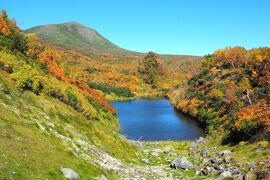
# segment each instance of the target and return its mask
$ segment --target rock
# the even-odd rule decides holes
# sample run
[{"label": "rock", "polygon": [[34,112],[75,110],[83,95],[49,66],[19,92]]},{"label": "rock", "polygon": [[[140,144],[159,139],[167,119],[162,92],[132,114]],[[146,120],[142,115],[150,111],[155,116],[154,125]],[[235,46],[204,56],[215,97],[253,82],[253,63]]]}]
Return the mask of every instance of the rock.
[{"label": "rock", "polygon": [[244,175],[243,174],[239,174],[235,176],[234,175],[235,180],[243,180],[244,179]]},{"label": "rock", "polygon": [[213,164],[219,164],[220,163],[220,159],[219,159],[215,157],[216,158],[213,158],[209,161]]},{"label": "rock", "polygon": [[232,158],[230,157],[232,156],[227,156],[226,158],[225,156],[224,163],[225,161],[228,165],[230,163]]},{"label": "rock", "polygon": [[154,157],[159,157],[159,153],[155,151],[154,151],[149,154]]},{"label": "rock", "polygon": [[194,151],[190,151],[189,154],[190,156],[194,156],[195,155]]},{"label": "rock", "polygon": [[195,149],[199,147],[199,143],[194,143],[190,144],[190,149]]},{"label": "rock", "polygon": [[250,166],[249,167],[254,169],[256,167],[254,162],[249,162],[246,164]]},{"label": "rock", "polygon": [[240,171],[237,169],[239,168],[233,167],[229,169],[229,172],[233,175],[240,174]]},{"label": "rock", "polygon": [[80,175],[71,169],[67,168],[62,168],[60,169],[63,174],[65,178],[70,179],[80,179]]},{"label": "rock", "polygon": [[221,171],[224,170],[224,166],[221,164],[214,164],[214,166],[213,166],[215,170]]},{"label": "rock", "polygon": [[212,167],[207,167],[209,166],[205,167],[201,170],[201,172],[203,175],[207,175],[214,172],[216,170]]},{"label": "rock", "polygon": [[162,149],[162,152],[167,154],[171,152],[171,148],[167,147],[167,148]]},{"label": "rock", "polygon": [[207,159],[203,159],[202,163],[204,164],[209,163],[209,160]]},{"label": "rock", "polygon": [[200,155],[203,157],[207,157],[209,153],[209,150],[207,149],[202,149]]},{"label": "rock", "polygon": [[100,180],[109,180],[103,175],[102,175],[97,179]]},{"label": "rock", "polygon": [[193,164],[189,161],[188,162],[187,158],[184,156],[181,157],[176,159],[171,163],[170,167],[177,169],[191,169],[193,168]]},{"label": "rock", "polygon": [[144,164],[149,164],[150,162],[148,159],[144,158],[140,160],[142,161],[140,162],[146,163]]},{"label": "rock", "polygon": [[200,144],[205,142],[206,141],[205,138],[201,137],[200,136],[198,140],[195,141]]},{"label": "rock", "polygon": [[247,173],[243,176],[243,180],[252,180],[252,176],[251,173]]},{"label": "rock", "polygon": [[231,151],[229,150],[223,150],[219,152],[218,155],[221,156],[226,156],[231,154]]},{"label": "rock", "polygon": [[219,177],[219,179],[224,179],[230,177],[232,177],[232,175],[230,171],[224,171],[226,172],[222,172]]},{"label": "rock", "polygon": [[168,155],[171,156],[177,156],[177,153],[173,152],[169,152]]}]

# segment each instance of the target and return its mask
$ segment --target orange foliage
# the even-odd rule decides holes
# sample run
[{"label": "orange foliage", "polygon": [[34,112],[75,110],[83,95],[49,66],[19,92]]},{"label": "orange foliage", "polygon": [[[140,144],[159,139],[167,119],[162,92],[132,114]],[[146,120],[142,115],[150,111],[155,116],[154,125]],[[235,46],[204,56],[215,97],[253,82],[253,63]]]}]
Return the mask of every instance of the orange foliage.
[{"label": "orange foliage", "polygon": [[60,51],[54,51],[51,49],[46,49],[46,50],[39,54],[38,57],[41,61],[47,64],[48,69],[50,73],[58,79],[71,84],[75,85],[81,89],[83,94],[87,97],[87,96],[91,96],[95,101],[108,108],[110,112],[111,112],[114,114],[116,113],[115,109],[99,94],[99,92],[91,88],[85,83],[81,81],[77,80],[65,75],[64,71],[55,63],[55,60],[57,60],[57,58],[61,58]]},{"label": "orange foliage", "polygon": [[236,126],[239,127],[242,121],[246,121],[249,122],[255,120],[259,121],[261,123],[266,126],[270,126],[270,118],[269,120],[270,114],[270,108],[269,104],[267,104],[266,100],[262,99],[264,100],[260,100],[255,103],[250,105],[243,108],[236,114],[238,118],[238,121],[236,122]]},{"label": "orange foliage", "polygon": [[14,32],[15,30],[19,30],[18,29],[15,22],[14,22],[9,19],[8,18],[7,14],[5,10],[2,10],[2,12],[0,16],[0,32],[6,36],[11,36]]}]

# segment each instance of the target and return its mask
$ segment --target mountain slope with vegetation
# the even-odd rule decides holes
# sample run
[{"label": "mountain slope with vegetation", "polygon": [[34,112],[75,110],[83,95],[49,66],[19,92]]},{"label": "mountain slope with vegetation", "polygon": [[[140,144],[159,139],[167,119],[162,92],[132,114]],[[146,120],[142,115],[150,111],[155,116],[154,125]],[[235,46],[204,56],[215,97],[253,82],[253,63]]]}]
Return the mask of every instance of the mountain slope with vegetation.
[{"label": "mountain slope with vegetation", "polygon": [[[8,18],[6,11],[2,11],[0,18],[0,157],[0,179],[66,179],[61,171],[65,168],[69,168],[79,175],[81,179],[97,179],[101,178],[116,179],[196,179],[231,177],[245,179],[269,179],[270,159],[269,124],[269,48],[254,49],[249,51],[238,47],[218,51],[214,54],[206,57],[201,72],[194,76],[200,66],[200,59],[186,60],[171,59],[165,63],[154,53],[150,52],[144,58],[137,61],[126,61],[126,59],[113,56],[96,56],[97,60],[84,55],[75,50],[69,50],[44,43],[32,34],[25,34],[17,27],[15,22]],[[137,96],[144,92],[151,94],[158,92],[166,92],[178,83],[177,88],[171,92],[169,96],[174,105],[181,110],[197,118],[208,127],[209,133],[205,138],[201,138],[195,142],[140,142],[127,140],[119,134],[119,125],[113,108],[102,95],[128,97]],[[189,77],[188,84],[184,84]],[[244,139],[237,137],[249,137]],[[185,162],[183,166],[180,160]]]},{"label": "mountain slope with vegetation", "polygon": [[34,27],[25,31],[28,33],[35,33],[37,36],[46,41],[56,45],[61,46],[68,48],[74,48],[85,49],[89,51],[108,53],[128,53],[129,51],[123,49],[117,46],[105,38],[101,36],[98,32],[90,28],[84,26],[76,22],[67,22],[69,23],[57,24],[53,24],[41,26]]},{"label": "mountain slope with vegetation", "polygon": [[[160,55],[155,54],[155,56],[163,70],[161,72],[154,75],[154,85],[145,81],[145,78],[141,72],[139,72],[147,59],[140,53],[134,53],[127,51],[124,53],[115,55],[118,50],[112,50],[112,53],[108,52],[109,48],[99,47],[94,43],[102,44],[107,40],[99,35],[94,30],[76,23],[65,23],[56,25],[40,26],[26,31],[28,34],[36,44],[44,44],[31,33],[35,34],[40,38],[49,43],[51,48],[48,50],[50,54],[54,54],[54,62],[63,69],[65,74],[70,76],[74,79],[87,83],[91,87],[98,90],[109,100],[122,99],[120,100],[135,98],[145,96],[162,96],[170,89],[195,73],[200,65],[201,57],[191,56],[182,56]],[[93,49],[90,47],[95,47],[100,51],[98,52]],[[60,42],[58,36],[62,37]],[[60,45],[60,47],[55,45]]]},{"label": "mountain slope with vegetation", "polygon": [[212,55],[206,56],[203,64],[203,68],[201,72],[190,79],[187,86],[183,86],[174,91],[172,95],[172,102],[181,110],[195,117],[198,117],[203,124],[215,127],[222,125],[233,133],[244,133],[240,136],[235,136],[236,139],[240,137],[248,138],[257,133],[261,130],[269,133],[270,119],[269,121],[270,113],[270,83],[270,48],[262,48],[247,50],[241,47],[234,47],[232,48],[226,48],[222,50],[218,50]]}]

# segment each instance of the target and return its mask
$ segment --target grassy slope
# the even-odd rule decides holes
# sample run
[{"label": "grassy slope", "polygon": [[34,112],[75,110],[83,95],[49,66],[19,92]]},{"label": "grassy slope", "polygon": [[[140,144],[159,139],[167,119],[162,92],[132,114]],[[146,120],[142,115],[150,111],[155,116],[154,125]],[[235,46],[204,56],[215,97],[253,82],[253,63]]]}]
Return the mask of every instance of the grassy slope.
[{"label": "grassy slope", "polygon": [[0,152],[1,156],[0,161],[0,177],[20,179],[30,179],[34,177],[38,179],[49,178],[61,179],[62,177],[59,167],[69,167],[76,171],[85,179],[97,177],[102,174],[111,177],[112,173],[103,170],[86,161],[74,156],[74,150],[67,151],[70,144],[66,143],[60,139],[40,130],[38,123],[46,128],[50,128],[50,123],[53,124],[51,128],[55,130],[60,134],[75,140],[79,138],[97,146],[112,155],[127,162],[131,161],[136,164],[136,157],[135,152],[137,151],[133,146],[126,143],[117,133],[118,125],[116,119],[100,121],[91,121],[87,120],[70,107],[54,99],[43,95],[37,96],[31,92],[22,93],[18,91],[14,90],[13,82],[9,79],[8,75],[1,71],[0,76],[0,85],[7,84],[11,91],[9,95],[0,90],[0,139]]},{"label": "grassy slope", "polygon": [[[31,92],[26,92],[22,93],[14,89],[14,83],[5,72],[1,71],[0,76],[1,91],[0,92],[0,151],[1,155],[0,160],[0,177],[14,179],[63,179],[61,172],[59,170],[60,167],[68,167],[79,173],[83,179],[91,179],[96,178],[103,174],[110,179],[117,179],[115,172],[102,169],[100,166],[96,165],[74,155],[74,150],[71,145],[60,138],[47,133],[50,128],[54,129],[60,134],[73,140],[81,139],[92,144],[119,159],[131,164],[138,164],[143,165],[138,161],[142,158],[149,158],[151,166],[162,166],[167,173],[172,175],[177,178],[182,178],[204,179],[206,176],[195,176],[195,170],[182,171],[169,168],[169,162],[180,156],[186,156],[192,163],[197,164],[201,162],[200,154],[200,150],[204,148],[209,148],[212,156],[216,156],[216,153],[224,149],[228,149],[232,151],[232,156],[235,161],[234,165],[241,168],[242,171],[247,172],[249,167],[246,162],[254,162],[258,164],[268,158],[270,158],[269,143],[264,141],[256,143],[251,143],[241,142],[237,145],[233,146],[227,145],[222,145],[222,138],[225,132],[218,132],[213,135],[208,135],[208,141],[195,150],[195,156],[188,155],[190,142],[155,142],[143,143],[143,147],[142,151],[129,144],[122,139],[117,132],[118,126],[117,121],[113,120],[91,121],[87,120],[73,109],[57,100],[43,95],[38,96]],[[176,154],[171,156],[161,153],[159,159],[148,155],[155,149],[169,148],[173,149]],[[11,94],[3,93],[3,84],[7,84]],[[264,166],[257,166],[257,171],[263,170]],[[218,177],[217,173],[207,176],[209,177]],[[42,132],[40,125],[47,130]],[[91,152],[84,152],[91,156]],[[236,165],[236,161],[241,164]],[[213,146],[217,146],[216,150]]]}]

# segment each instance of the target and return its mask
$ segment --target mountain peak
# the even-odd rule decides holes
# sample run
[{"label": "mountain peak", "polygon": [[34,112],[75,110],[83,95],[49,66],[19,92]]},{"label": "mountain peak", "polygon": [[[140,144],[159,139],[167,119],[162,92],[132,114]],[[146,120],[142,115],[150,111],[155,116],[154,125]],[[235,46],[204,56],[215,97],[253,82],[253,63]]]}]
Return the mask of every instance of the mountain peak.
[{"label": "mountain peak", "polygon": [[53,24],[38,26],[26,30],[26,33],[34,33],[40,38],[48,42],[59,46],[83,49],[94,52],[111,53],[124,53],[129,52],[119,47],[108,40],[102,36],[95,30],[81,24],[75,21],[71,21],[66,23],[58,24]]}]

